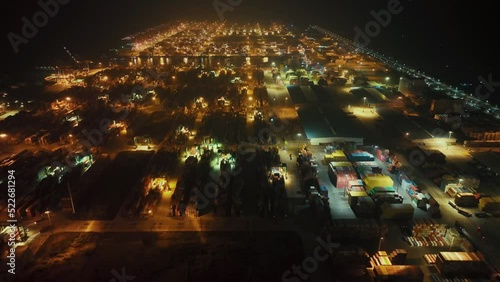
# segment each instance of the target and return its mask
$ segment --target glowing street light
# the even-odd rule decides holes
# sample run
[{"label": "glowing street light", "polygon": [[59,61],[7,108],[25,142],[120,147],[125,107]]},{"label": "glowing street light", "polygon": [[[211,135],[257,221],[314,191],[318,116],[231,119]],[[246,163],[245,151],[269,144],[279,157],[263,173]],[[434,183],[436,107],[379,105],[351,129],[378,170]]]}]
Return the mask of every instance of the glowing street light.
[{"label": "glowing street light", "polygon": [[7,136],[7,134],[3,133],[1,135],[0,133],[0,138],[6,138]]},{"label": "glowing street light", "polygon": [[66,98],[67,101],[71,101],[71,98],[70,97],[66,97]]},{"label": "glowing street light", "polygon": [[380,237],[379,241],[378,250],[379,252],[381,247],[382,242],[384,239],[384,237]]},{"label": "glowing street light", "polygon": [[453,132],[451,131],[449,131],[449,139],[451,139],[451,136]]},{"label": "glowing street light", "polygon": [[367,98],[365,97],[363,97],[363,102],[365,107],[366,106],[366,102]]}]

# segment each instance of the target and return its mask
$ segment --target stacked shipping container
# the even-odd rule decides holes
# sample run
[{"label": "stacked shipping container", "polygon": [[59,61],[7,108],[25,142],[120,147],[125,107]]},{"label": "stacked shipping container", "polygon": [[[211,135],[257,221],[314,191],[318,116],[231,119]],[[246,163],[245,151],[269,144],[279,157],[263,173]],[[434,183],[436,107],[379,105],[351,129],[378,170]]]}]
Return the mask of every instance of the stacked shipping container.
[{"label": "stacked shipping container", "polygon": [[476,253],[472,252],[440,252],[436,258],[436,267],[441,274],[446,277],[458,276],[458,275],[467,277],[468,278],[488,277],[489,272],[487,267],[485,263]]},{"label": "stacked shipping container", "polygon": [[342,189],[346,189],[350,188],[349,185],[350,181],[359,179],[358,178],[357,174],[354,168],[350,162],[330,162],[329,164],[328,173],[331,181],[333,185],[337,188]]}]

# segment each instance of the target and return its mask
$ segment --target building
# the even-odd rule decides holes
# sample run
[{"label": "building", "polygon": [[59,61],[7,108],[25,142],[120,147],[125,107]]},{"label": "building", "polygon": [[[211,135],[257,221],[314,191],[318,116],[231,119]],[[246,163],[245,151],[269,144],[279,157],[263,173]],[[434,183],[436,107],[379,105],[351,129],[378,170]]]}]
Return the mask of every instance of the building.
[{"label": "building", "polygon": [[300,107],[297,112],[299,117],[299,120],[311,145],[330,144],[335,142],[340,143],[350,142],[358,145],[362,145],[364,140],[363,133],[355,129],[361,127],[357,123],[358,121],[348,117],[341,109],[332,105],[312,106],[309,105]]},{"label": "building", "polygon": [[407,97],[422,97],[425,93],[427,91],[427,87],[428,87],[423,78],[419,78],[415,77],[411,78],[407,77],[401,77],[399,83],[398,91],[400,92]]}]

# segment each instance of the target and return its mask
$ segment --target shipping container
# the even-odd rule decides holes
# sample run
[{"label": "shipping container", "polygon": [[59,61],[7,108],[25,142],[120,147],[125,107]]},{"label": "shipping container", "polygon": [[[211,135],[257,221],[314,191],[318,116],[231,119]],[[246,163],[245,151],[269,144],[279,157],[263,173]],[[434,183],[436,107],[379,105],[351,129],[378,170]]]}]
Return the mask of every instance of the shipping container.
[{"label": "shipping container", "polygon": [[390,162],[391,160],[388,149],[377,148],[375,151],[375,154],[378,159],[383,162]]},{"label": "shipping container", "polygon": [[366,192],[362,191],[349,191],[348,194],[348,202],[350,206],[354,205],[358,203],[358,199],[356,198],[362,197],[366,197],[368,196]]},{"label": "shipping container", "polygon": [[457,197],[455,196],[459,193],[473,193],[473,190],[467,188],[460,184],[450,184],[446,185],[444,192],[450,196],[451,197]]},{"label": "shipping container", "polygon": [[326,186],[322,185],[321,184],[318,188],[317,186],[319,194],[324,197],[328,198],[328,190]]},{"label": "shipping container", "polygon": [[357,180],[358,178],[357,174],[354,168],[351,163],[347,162],[330,162],[329,164],[328,171],[329,177],[332,183],[336,188],[343,189],[349,188],[349,182],[353,180]]},{"label": "shipping container", "polygon": [[472,278],[478,278],[483,276],[487,276],[489,272],[487,267],[485,263],[476,253],[472,252],[439,252],[436,258],[436,267],[441,274],[445,277],[450,277],[458,275],[468,276]]},{"label": "shipping container", "polygon": [[363,196],[359,197],[353,198],[351,200],[351,208],[356,215],[356,216],[361,217],[374,217],[376,214],[376,206],[373,200],[370,196]]},{"label": "shipping container", "polygon": [[374,267],[374,273],[377,281],[397,281],[420,282],[424,280],[424,274],[422,270],[419,266],[413,265],[378,265]]},{"label": "shipping container", "polygon": [[356,171],[357,172],[360,179],[364,179],[367,175],[380,174],[382,173],[382,168],[380,168],[376,162],[372,161],[370,162],[354,162],[353,164]]},{"label": "shipping container", "polygon": [[394,187],[394,183],[391,177],[387,175],[381,174],[369,174],[371,175],[367,175],[363,178],[362,179],[365,185],[365,187],[366,191],[370,194],[372,194],[371,190],[376,189],[375,191],[379,190],[381,191],[394,192],[393,185]]},{"label": "shipping container", "polygon": [[395,189],[392,187],[375,187],[371,189],[366,189],[366,190],[369,195],[381,194],[392,193],[396,193]]},{"label": "shipping container", "polygon": [[324,155],[324,159],[325,163],[334,162],[341,162],[348,161],[348,159],[344,152],[341,150],[335,150],[330,154],[326,154]]},{"label": "shipping container", "polygon": [[349,190],[352,191],[365,191],[364,186],[364,184],[362,180],[360,179],[355,179],[357,180],[353,180],[349,181]]},{"label": "shipping container", "polygon": [[400,204],[403,203],[403,197],[399,194],[395,192],[387,192],[385,193],[376,193],[372,195],[371,195],[377,205],[380,205],[384,203],[396,204]]},{"label": "shipping container", "polygon": [[348,160],[352,162],[359,162],[374,161],[375,159],[374,155],[371,154],[365,151],[358,150],[348,153],[347,156]]}]

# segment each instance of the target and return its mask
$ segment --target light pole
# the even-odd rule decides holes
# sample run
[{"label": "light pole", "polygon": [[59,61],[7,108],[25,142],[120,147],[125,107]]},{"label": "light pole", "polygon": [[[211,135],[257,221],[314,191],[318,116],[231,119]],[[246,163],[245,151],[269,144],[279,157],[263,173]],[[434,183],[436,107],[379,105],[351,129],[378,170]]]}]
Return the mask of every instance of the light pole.
[{"label": "light pole", "polygon": [[452,131],[449,131],[449,139],[451,139]]},{"label": "light pole", "polygon": [[364,97],[363,100],[364,105],[366,108],[366,99],[368,98]]},{"label": "light pole", "polygon": [[53,233],[53,226],[51,221],[50,212],[51,211],[45,211],[45,214],[47,214],[48,218],[51,231],[52,235]]},{"label": "light pole", "polygon": [[[344,187],[344,197],[346,197],[346,191],[347,187]],[[345,177],[347,178],[348,176],[346,173]]]},{"label": "light pole", "polygon": [[75,209],[73,200],[70,186],[69,181],[67,184],[68,191],[70,198],[72,209],[72,213],[75,214]]},{"label": "light pole", "polygon": [[287,98],[286,96],[285,101],[285,109],[287,106],[288,96]]},{"label": "light pole", "polygon": [[378,250],[379,251],[380,251],[381,245],[384,238],[385,237],[380,237],[379,241]]},{"label": "light pole", "polygon": [[454,236],[453,235],[452,240],[449,246],[449,250],[450,252],[454,244],[456,237]]}]

